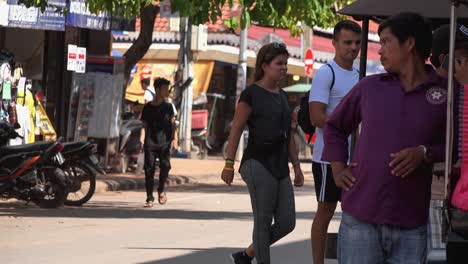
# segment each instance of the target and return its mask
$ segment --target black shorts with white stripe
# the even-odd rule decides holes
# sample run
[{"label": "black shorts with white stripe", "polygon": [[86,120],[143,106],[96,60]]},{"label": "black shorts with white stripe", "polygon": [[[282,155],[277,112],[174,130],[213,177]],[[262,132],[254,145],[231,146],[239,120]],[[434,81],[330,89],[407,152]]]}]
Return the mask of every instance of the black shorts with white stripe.
[{"label": "black shorts with white stripe", "polygon": [[337,202],[341,200],[341,189],[337,187],[334,181],[331,167],[329,164],[325,164],[316,162],[312,162],[312,170],[314,178],[315,184],[315,189],[318,202]]}]

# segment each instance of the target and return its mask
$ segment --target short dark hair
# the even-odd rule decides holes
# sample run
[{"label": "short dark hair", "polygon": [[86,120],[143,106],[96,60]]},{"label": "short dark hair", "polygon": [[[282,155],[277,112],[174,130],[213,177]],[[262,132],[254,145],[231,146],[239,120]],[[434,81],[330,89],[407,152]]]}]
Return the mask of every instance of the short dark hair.
[{"label": "short dark hair", "polygon": [[456,50],[460,49],[467,50],[468,52],[468,41],[463,41],[465,42],[460,42],[456,43],[455,48]]},{"label": "short dark hair", "polygon": [[145,84],[149,86],[150,84],[150,79],[149,78],[145,78],[141,80],[141,84]]},{"label": "short dark hair", "polygon": [[262,79],[264,75],[264,72],[262,67],[263,63],[270,64],[273,60],[275,58],[278,56],[283,55],[287,55],[289,58],[289,52],[288,52],[285,44],[283,43],[274,42],[265,45],[260,49],[257,55],[255,67],[255,71],[254,80],[258,81]]},{"label": "short dark hair", "polygon": [[[432,64],[437,68],[440,67],[439,56],[442,54],[449,54],[450,36],[450,24],[446,24],[438,28],[433,32],[432,45],[432,54],[430,59]],[[468,28],[463,25],[459,24],[456,25],[455,38],[455,49],[464,49],[468,50]]]},{"label": "short dark hair", "polygon": [[448,54],[449,52],[450,34],[450,25],[447,24],[442,26],[438,28],[433,32],[432,41],[432,53],[430,59],[431,62],[433,66],[437,68],[441,66],[441,64],[439,61],[439,56],[442,54]]},{"label": "short dark hair", "polygon": [[464,25],[457,25],[456,32],[456,38],[455,49],[463,49],[468,50],[468,27],[467,27]]},{"label": "short dark hair", "polygon": [[430,25],[425,18],[417,13],[405,12],[392,16],[387,19],[379,26],[378,31],[379,36],[385,28],[389,28],[393,34],[397,37],[400,43],[402,43],[412,37],[415,39],[415,47],[418,54],[422,60],[426,60],[429,56],[431,52],[432,42],[432,33]]},{"label": "short dark hair", "polygon": [[362,30],[360,25],[354,21],[348,20],[344,20],[337,23],[334,28],[333,35],[333,39],[337,39],[340,32],[345,29],[346,30],[350,30],[356,33],[361,34]]},{"label": "short dark hair", "polygon": [[159,77],[161,78],[156,78],[154,82],[154,87],[155,89],[162,88],[160,87],[167,85],[167,87],[170,83],[170,81],[164,78]]}]

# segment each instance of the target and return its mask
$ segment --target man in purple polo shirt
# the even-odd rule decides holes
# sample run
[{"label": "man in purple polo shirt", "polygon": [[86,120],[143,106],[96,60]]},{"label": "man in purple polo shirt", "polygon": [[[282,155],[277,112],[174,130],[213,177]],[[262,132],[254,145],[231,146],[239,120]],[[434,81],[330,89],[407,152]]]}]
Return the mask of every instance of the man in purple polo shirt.
[{"label": "man in purple polo shirt", "polygon": [[[402,13],[389,18],[379,26],[381,62],[388,73],[370,76],[359,82],[343,100],[328,120],[325,127],[325,147],[322,159],[330,160],[336,184],[343,189],[342,198],[342,208],[343,212],[338,241],[338,257],[340,263],[423,263],[426,256],[426,225],[428,217],[432,171],[432,162],[444,159],[447,86],[447,80],[437,75],[432,66],[425,65],[425,60],[429,57],[431,48],[431,29],[422,16],[412,13]],[[347,137],[361,125],[360,135],[350,164],[346,164],[348,157],[348,144]]]}]

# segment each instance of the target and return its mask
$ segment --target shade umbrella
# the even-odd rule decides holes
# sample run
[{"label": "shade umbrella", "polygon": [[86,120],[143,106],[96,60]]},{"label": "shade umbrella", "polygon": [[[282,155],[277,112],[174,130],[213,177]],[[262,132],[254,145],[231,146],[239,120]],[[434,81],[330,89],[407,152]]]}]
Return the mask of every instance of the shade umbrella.
[{"label": "shade umbrella", "polygon": [[448,23],[451,16],[451,2],[459,6],[455,10],[456,18],[459,18],[459,22],[464,23],[468,23],[468,7],[465,5],[458,5],[462,3],[468,3],[468,0],[393,0],[389,1],[377,0],[357,0],[341,9],[336,13],[351,16],[357,20],[363,20],[363,27],[361,55],[361,65],[360,67],[361,79],[366,75],[366,70],[365,66],[367,59],[367,50],[369,19],[372,19],[378,21],[390,16],[403,12],[413,12],[418,13],[429,19],[434,27],[439,25]]},{"label": "shade umbrella", "polygon": [[[393,0],[389,1],[375,0],[358,0],[337,11],[341,14],[356,17],[379,17],[384,18],[403,12],[413,12],[418,13],[429,19],[435,23],[445,20],[447,24],[450,14],[451,9],[450,0]],[[456,11],[458,18],[468,19],[468,7],[464,6],[459,6]],[[468,2],[465,0],[461,0],[460,2]]]}]

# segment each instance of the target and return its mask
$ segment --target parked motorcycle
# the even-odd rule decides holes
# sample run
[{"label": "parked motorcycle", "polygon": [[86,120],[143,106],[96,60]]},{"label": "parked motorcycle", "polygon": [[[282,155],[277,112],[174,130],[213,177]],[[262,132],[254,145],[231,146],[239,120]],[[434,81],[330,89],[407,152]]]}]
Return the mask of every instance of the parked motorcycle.
[{"label": "parked motorcycle", "polygon": [[62,166],[63,169],[67,178],[69,192],[64,203],[70,206],[80,206],[89,201],[95,192],[96,184],[96,173],[105,174],[104,170],[100,167],[98,159],[96,156],[97,146],[89,142],[71,142],[63,144],[64,148],[62,152],[66,162]]},{"label": "parked motorcycle", "polygon": [[43,208],[56,208],[62,206],[67,195],[67,187],[63,170],[60,167],[65,160],[61,154],[63,147],[59,142],[40,142],[17,146],[6,146],[9,140],[19,137],[13,126],[8,123],[0,121],[0,196],[4,199],[8,199],[15,198],[29,202],[31,201]]},{"label": "parked motorcycle", "polygon": [[[248,143],[248,136],[249,134],[248,129],[244,129],[243,134],[243,145],[244,151],[247,147]],[[224,159],[228,159],[227,153],[228,141],[227,139],[223,144],[222,149],[222,154]],[[226,125],[225,130],[225,134],[226,132],[229,136],[230,131],[232,128],[232,122],[230,122]],[[238,150],[239,152],[239,149]]]},{"label": "parked motorcycle", "polygon": [[[226,98],[224,95],[215,93],[201,93],[200,96],[193,101],[193,105],[196,106],[206,105],[208,102],[208,97],[212,97],[213,101],[209,115],[209,118],[206,127],[196,127],[194,128],[192,123],[191,140],[192,150],[197,154],[199,158],[204,159],[208,156],[208,150],[213,149],[209,142],[209,133],[211,129],[216,112],[216,107],[218,100],[223,100]],[[197,110],[192,110],[192,116],[196,111]]]},{"label": "parked motorcycle", "polygon": [[119,149],[120,161],[122,170],[122,174],[128,171],[134,171],[137,169],[137,165],[138,157],[140,154],[141,149],[140,140],[141,131],[143,127],[142,121],[137,119],[129,119],[123,121],[120,131],[120,136]]}]

